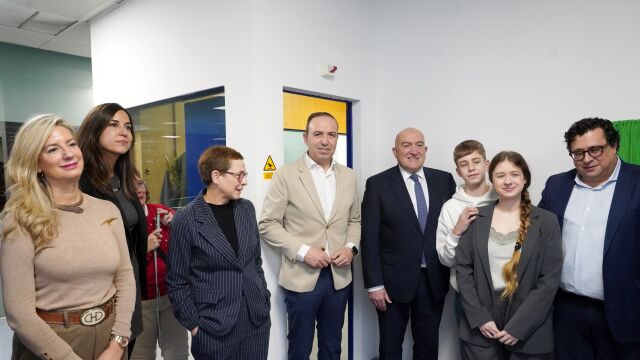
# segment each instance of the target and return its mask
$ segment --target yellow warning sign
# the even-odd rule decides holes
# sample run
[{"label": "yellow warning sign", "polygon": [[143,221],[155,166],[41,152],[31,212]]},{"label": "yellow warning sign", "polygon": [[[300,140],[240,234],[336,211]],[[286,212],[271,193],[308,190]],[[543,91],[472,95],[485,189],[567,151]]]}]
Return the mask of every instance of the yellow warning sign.
[{"label": "yellow warning sign", "polygon": [[275,171],[276,169],[275,163],[273,161],[271,156],[269,155],[264,166],[263,171]]}]

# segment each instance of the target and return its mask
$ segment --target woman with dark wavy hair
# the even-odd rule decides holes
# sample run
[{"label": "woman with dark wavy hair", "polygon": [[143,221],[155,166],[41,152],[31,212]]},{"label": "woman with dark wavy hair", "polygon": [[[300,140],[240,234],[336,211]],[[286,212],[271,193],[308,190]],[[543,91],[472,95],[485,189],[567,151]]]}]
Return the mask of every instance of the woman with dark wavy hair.
[{"label": "woman with dark wavy hair", "polygon": [[504,151],[497,154],[490,162],[489,177],[498,196],[497,202],[480,208],[477,218],[460,240],[456,254],[456,272],[464,313],[459,329],[462,345],[462,358],[475,360],[516,359],[549,359],[553,350],[552,305],[560,280],[562,259],[561,234],[556,216],[532,205],[527,190],[531,181],[531,174],[525,159],[516,152]]},{"label": "woman with dark wavy hair", "polygon": [[[132,338],[142,333],[141,297],[141,289],[145,288],[147,243],[147,230],[144,212],[137,198],[134,172],[133,155],[131,150],[135,143],[135,134],[130,114],[121,105],[114,103],[104,103],[96,106],[89,111],[82,123],[78,132],[78,143],[85,157],[85,168],[79,183],[82,191],[92,196],[109,201],[117,206],[123,219],[128,248],[136,280],[136,299],[135,308],[131,322]],[[129,355],[133,348],[133,340],[129,344]]]}]

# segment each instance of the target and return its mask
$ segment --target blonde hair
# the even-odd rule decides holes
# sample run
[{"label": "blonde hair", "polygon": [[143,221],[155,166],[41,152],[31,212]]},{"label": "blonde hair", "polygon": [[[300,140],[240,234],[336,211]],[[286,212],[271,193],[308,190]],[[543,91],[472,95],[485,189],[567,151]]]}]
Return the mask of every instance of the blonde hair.
[{"label": "blonde hair", "polygon": [[506,299],[511,298],[517,289],[518,286],[517,271],[521,255],[521,249],[524,243],[528,229],[530,225],[530,217],[531,203],[528,192],[529,191],[525,190],[521,193],[520,214],[520,224],[515,248],[512,257],[503,267],[502,272],[503,278],[505,281],[505,288],[500,296]]},{"label": "blonde hair", "polygon": [[8,235],[16,229],[20,230],[30,236],[36,250],[45,246],[57,236],[58,223],[52,193],[43,175],[38,172],[38,159],[47,140],[56,126],[62,126],[74,134],[72,127],[60,116],[49,114],[40,114],[26,121],[17,132],[11,152],[5,168],[5,174],[6,192],[8,199],[2,214],[2,218],[11,213],[14,218],[14,223],[3,229],[3,238],[6,239]]}]

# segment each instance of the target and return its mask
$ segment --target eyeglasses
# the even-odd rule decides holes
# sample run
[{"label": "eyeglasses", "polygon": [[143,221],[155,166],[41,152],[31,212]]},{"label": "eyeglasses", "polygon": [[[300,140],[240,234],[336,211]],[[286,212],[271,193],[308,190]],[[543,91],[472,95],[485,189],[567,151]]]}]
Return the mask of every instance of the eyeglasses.
[{"label": "eyeglasses", "polygon": [[242,182],[248,175],[248,172],[237,172],[237,173],[225,171],[225,172],[222,173],[233,175],[236,178],[238,182]]},{"label": "eyeglasses", "polygon": [[136,187],[141,188],[147,187],[146,186],[146,182],[143,180],[139,180],[135,181],[135,183]]},{"label": "eyeglasses", "polygon": [[579,149],[580,150],[575,150],[569,153],[569,154],[574,160],[579,161],[584,159],[585,158],[585,154],[588,153],[589,154],[591,158],[596,158],[601,157],[603,153],[605,148],[609,146],[609,144],[604,144],[606,145],[596,146],[592,146],[585,150]]}]

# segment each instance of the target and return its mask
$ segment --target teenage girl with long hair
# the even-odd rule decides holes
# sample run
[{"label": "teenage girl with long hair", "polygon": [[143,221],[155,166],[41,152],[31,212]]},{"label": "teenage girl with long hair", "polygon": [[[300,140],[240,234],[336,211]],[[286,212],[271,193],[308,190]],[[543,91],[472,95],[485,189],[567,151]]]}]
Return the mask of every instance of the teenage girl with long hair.
[{"label": "teenage girl with long hair", "polygon": [[497,154],[490,162],[489,177],[498,196],[497,203],[479,208],[478,216],[461,239],[456,252],[456,271],[464,313],[459,329],[462,345],[462,355],[464,359],[482,360],[509,359],[549,359],[553,349],[552,304],[560,280],[562,258],[561,234],[557,219],[553,214],[532,205],[527,190],[531,181],[531,174],[525,159],[516,152],[504,151]]}]

